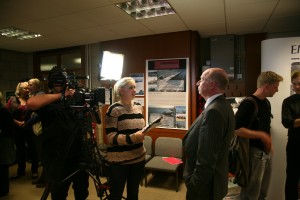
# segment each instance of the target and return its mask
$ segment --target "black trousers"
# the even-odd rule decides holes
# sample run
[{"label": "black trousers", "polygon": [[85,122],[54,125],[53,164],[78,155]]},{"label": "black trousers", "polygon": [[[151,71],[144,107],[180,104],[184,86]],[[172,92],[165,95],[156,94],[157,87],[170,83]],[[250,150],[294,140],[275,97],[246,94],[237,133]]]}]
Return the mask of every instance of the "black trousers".
[{"label": "black trousers", "polygon": [[297,200],[298,198],[298,188],[300,177],[300,156],[299,158],[300,152],[300,140],[297,140],[289,138],[286,149],[287,162],[286,173],[285,194],[285,199],[288,200]]},{"label": "black trousers", "polygon": [[110,200],[121,200],[125,186],[126,182],[127,184],[127,199],[130,200],[138,200],[138,196],[139,188],[140,181],[143,176],[144,172],[145,161],[140,162],[132,164],[117,165],[109,165],[107,168],[108,175],[110,183],[111,188],[110,191]]},{"label": "black trousers", "polygon": [[3,164],[1,164],[0,167],[0,178],[1,176],[0,181],[0,197],[3,196],[7,195],[9,191],[9,165]]},{"label": "black trousers", "polygon": [[[66,200],[68,195],[68,191],[71,184],[72,182],[72,186],[74,193],[75,200],[86,200],[89,194],[88,190],[89,184],[89,174],[84,171],[78,171],[75,175],[65,180],[63,178],[51,191],[51,199],[54,200]],[[69,176],[70,174],[74,172],[75,171],[70,171],[64,178]]]},{"label": "black trousers", "polygon": [[[34,134],[31,129],[26,129],[18,127],[17,130],[15,140],[16,150],[17,162],[18,166],[17,173],[19,175],[23,175],[25,174],[26,164],[27,158],[30,158],[32,164],[31,165],[31,172],[33,173],[37,173],[38,171],[39,164],[37,151],[35,144],[33,141]],[[26,146],[27,143],[27,148]]]}]

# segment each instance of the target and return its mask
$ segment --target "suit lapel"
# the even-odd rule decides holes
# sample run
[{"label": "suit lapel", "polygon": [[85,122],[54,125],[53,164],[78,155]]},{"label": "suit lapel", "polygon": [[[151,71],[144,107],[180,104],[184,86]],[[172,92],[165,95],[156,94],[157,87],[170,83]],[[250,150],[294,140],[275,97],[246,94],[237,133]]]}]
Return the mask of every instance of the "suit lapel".
[{"label": "suit lapel", "polygon": [[187,136],[191,133],[189,132],[193,132],[193,130],[198,123],[202,123],[201,122],[205,113],[205,111],[203,111],[197,118],[193,123],[189,129],[186,135],[184,136],[183,141],[184,141],[189,137]]}]

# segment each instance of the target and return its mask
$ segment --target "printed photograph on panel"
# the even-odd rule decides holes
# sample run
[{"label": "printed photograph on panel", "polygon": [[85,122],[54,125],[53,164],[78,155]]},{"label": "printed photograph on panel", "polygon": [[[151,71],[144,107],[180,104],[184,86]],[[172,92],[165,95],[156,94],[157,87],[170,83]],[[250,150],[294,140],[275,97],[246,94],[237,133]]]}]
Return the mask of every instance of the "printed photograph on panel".
[{"label": "printed photograph on panel", "polygon": [[176,116],[176,128],[183,129],[187,128],[186,127],[186,106],[175,106]]},{"label": "printed photograph on panel", "polygon": [[157,127],[164,128],[174,128],[185,129],[186,127],[186,107],[184,106],[154,106],[149,106],[148,109],[148,115],[149,123],[150,123],[160,116],[164,116],[163,117],[161,121],[161,125]]},{"label": "printed photograph on panel", "polygon": [[188,94],[189,88],[187,83],[189,82],[189,63],[187,58],[171,58],[169,59],[157,59],[147,60],[146,63],[145,85],[146,97],[145,101],[146,107],[146,116],[148,124],[158,117],[163,116],[159,128],[180,129],[188,129],[188,117],[187,113],[188,107]]},{"label": "printed photograph on panel", "polygon": [[184,69],[167,69],[165,70],[158,70],[157,75],[157,88],[158,92],[185,92],[185,88],[186,70]]},{"label": "printed photograph on panel", "polygon": [[147,82],[148,80],[148,92],[155,92],[159,91],[157,89],[157,70],[149,70],[148,73]]},{"label": "printed photograph on panel", "polygon": [[142,73],[133,73],[135,74],[130,74],[130,78],[131,77],[135,80],[136,84],[136,95],[139,96],[143,96],[144,94],[144,74]]}]

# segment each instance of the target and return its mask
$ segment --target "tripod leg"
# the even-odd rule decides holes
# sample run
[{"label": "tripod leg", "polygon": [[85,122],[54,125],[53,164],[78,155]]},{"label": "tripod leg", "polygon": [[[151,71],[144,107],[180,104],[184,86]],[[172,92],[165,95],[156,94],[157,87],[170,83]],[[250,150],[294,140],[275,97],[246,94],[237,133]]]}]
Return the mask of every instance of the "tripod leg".
[{"label": "tripod leg", "polygon": [[49,196],[49,190],[47,185],[40,200],[47,200],[48,194]]}]

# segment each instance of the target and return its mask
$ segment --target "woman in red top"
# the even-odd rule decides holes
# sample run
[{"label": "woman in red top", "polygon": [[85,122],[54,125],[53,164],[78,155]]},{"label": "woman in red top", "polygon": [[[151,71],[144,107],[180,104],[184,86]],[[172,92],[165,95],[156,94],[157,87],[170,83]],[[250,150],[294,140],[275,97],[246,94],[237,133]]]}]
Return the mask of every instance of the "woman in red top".
[{"label": "woman in red top", "polygon": [[28,82],[23,81],[23,82],[18,83],[15,92],[15,96],[10,97],[9,101],[8,101],[6,106],[8,110],[12,113],[14,119],[14,123],[16,127],[16,136],[15,138],[16,152],[18,167],[16,175],[11,177],[11,179],[16,179],[21,177],[25,175],[26,163],[27,158],[26,153],[27,151],[25,143],[27,142],[31,161],[32,163],[31,170],[33,179],[38,178],[38,163],[36,150],[32,142],[33,133],[31,129],[25,127],[26,122],[26,118],[28,110],[26,104],[29,94],[28,86]]}]

